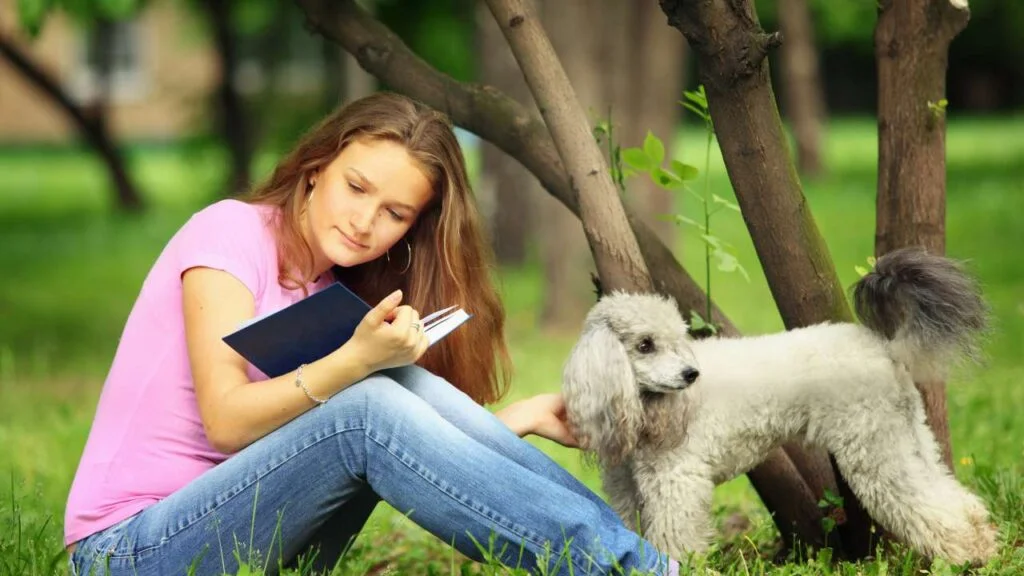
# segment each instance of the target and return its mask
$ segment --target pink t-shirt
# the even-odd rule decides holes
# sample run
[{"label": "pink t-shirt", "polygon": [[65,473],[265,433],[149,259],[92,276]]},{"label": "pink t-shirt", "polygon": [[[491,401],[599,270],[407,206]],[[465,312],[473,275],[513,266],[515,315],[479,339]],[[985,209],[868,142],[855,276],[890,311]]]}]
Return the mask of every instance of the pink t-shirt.
[{"label": "pink t-shirt", "polygon": [[[129,316],[99,400],[95,418],[69,494],[65,515],[65,544],[69,544],[127,518],[167,496],[228,457],[214,450],[207,440],[197,406],[184,333],[181,274],[188,269],[201,266],[225,270],[240,280],[254,295],[257,315],[270,313],[303,298],[302,290],[288,290],[279,286],[277,251],[270,220],[276,215],[276,208],[248,204],[237,200],[222,200],[194,214],[168,243],[147,276]],[[329,285],[328,278],[307,287],[311,294]],[[267,378],[251,365],[247,368],[253,381]]]}]

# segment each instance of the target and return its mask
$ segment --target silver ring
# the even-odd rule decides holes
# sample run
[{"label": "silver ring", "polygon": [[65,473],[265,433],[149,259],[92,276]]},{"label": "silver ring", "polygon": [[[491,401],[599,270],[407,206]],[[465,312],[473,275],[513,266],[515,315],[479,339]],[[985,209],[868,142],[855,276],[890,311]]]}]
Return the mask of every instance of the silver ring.
[{"label": "silver ring", "polygon": [[419,331],[421,328],[421,324],[418,322],[414,322],[413,321],[412,326],[414,330]]}]

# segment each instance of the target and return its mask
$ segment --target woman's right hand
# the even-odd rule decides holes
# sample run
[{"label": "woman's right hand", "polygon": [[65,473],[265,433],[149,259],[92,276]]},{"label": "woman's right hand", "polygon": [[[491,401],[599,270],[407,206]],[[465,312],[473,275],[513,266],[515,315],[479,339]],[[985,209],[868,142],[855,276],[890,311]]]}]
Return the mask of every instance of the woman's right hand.
[{"label": "woman's right hand", "polygon": [[402,290],[396,290],[368,312],[357,327],[352,337],[345,345],[365,367],[368,374],[383,369],[412,364],[419,360],[428,347],[429,342],[419,323],[419,313],[410,306],[400,304],[402,297]]}]

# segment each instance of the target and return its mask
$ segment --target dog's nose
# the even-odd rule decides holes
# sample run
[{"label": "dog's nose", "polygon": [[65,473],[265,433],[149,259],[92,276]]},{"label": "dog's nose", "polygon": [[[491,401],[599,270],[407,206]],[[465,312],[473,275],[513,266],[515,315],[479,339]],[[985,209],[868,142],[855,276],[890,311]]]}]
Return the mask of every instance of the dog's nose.
[{"label": "dog's nose", "polygon": [[699,376],[699,371],[691,367],[687,367],[682,373],[683,380],[688,384],[692,384],[696,381]]}]

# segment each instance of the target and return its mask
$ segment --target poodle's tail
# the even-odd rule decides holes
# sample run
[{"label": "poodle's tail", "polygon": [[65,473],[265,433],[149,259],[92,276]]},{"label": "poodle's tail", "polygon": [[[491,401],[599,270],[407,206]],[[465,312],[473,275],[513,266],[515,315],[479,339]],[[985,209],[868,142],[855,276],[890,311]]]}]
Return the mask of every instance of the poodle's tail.
[{"label": "poodle's tail", "polygon": [[879,257],[873,270],[861,278],[853,287],[853,300],[857,315],[863,324],[890,341],[890,350],[895,359],[906,364],[915,380],[920,382],[944,379],[949,368],[959,359],[977,359],[979,338],[987,328],[988,310],[975,280],[965,273],[957,262],[944,257],[930,254],[919,248],[902,248]]}]

